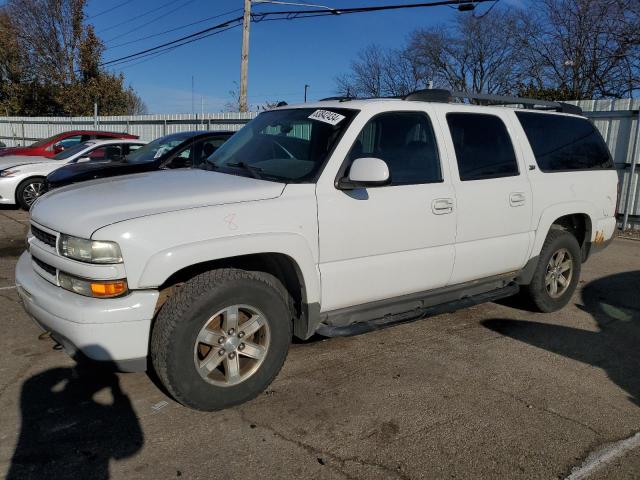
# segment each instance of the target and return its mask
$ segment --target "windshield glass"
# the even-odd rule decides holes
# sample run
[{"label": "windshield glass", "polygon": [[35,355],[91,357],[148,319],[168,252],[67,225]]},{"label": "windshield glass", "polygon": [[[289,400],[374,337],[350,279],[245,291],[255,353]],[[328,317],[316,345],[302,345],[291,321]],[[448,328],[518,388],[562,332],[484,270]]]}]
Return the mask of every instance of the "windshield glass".
[{"label": "windshield glass", "polygon": [[34,147],[37,148],[45,145],[51,142],[52,142],[59,137],[60,137],[60,134],[59,134],[43,139],[31,144],[30,148]]},{"label": "windshield glass", "polygon": [[310,108],[300,109],[274,110],[262,113],[234,135],[208,158],[202,169],[220,169],[224,172],[283,182],[303,182],[314,181],[316,176],[323,167],[329,155],[357,112],[353,110],[332,108],[326,110]]},{"label": "windshield glass", "polygon": [[157,139],[129,154],[126,158],[127,163],[144,163],[156,160],[176,147],[186,140],[195,135],[191,132],[183,132],[165,136]]},{"label": "windshield glass", "polygon": [[84,142],[73,146],[66,149],[57,154],[53,158],[56,160],[64,160],[70,158],[90,146],[92,143],[88,142]]}]

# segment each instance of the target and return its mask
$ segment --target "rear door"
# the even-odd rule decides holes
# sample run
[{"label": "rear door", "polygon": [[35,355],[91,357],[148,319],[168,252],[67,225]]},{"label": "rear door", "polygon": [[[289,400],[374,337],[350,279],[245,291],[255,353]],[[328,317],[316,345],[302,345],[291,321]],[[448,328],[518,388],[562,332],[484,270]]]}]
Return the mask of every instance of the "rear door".
[{"label": "rear door", "polygon": [[504,113],[496,109],[489,113],[471,112],[467,109],[449,110],[442,120],[451,135],[447,139],[452,162],[453,182],[457,203],[457,220],[455,250],[455,262],[450,284],[457,284],[518,270],[524,266],[532,239],[531,225],[532,203],[531,187],[526,174],[522,154],[512,139],[513,112],[504,108]]}]

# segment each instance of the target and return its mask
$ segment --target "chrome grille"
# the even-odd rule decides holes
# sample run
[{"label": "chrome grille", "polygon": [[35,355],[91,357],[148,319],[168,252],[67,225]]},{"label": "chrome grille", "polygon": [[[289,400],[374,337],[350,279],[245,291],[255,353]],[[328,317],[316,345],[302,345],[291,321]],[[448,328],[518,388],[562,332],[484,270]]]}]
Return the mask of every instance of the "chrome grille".
[{"label": "chrome grille", "polygon": [[31,231],[34,237],[35,237],[40,241],[54,248],[56,247],[56,236],[48,233],[32,225],[31,227]]}]

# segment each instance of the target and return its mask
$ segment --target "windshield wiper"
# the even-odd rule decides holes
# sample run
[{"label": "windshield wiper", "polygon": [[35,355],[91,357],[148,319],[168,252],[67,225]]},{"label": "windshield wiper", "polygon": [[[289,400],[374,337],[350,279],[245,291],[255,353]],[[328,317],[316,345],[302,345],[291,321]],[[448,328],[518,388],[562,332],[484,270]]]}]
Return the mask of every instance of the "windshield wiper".
[{"label": "windshield wiper", "polygon": [[254,178],[263,180],[263,176],[259,173],[263,171],[261,168],[250,165],[243,161],[233,163],[227,163],[222,166],[234,167],[243,169],[249,172]]}]

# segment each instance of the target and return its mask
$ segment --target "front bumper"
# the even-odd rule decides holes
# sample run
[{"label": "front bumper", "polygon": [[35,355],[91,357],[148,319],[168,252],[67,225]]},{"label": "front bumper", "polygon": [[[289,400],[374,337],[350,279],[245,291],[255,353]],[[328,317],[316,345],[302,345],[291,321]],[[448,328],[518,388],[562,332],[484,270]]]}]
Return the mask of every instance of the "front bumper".
[{"label": "front bumper", "polygon": [[16,285],[25,309],[42,329],[51,332],[53,338],[63,345],[68,354],[75,357],[78,353],[92,360],[114,364],[119,369],[125,371],[138,371],[145,370],[151,324],[159,294],[156,290],[134,291],[123,297],[108,299],[96,299],[82,296],[65,290],[47,281],[33,270],[30,252],[24,252],[20,258],[16,267]]},{"label": "front bumper", "polygon": [[15,199],[17,186],[20,182],[20,179],[13,177],[2,177],[0,180],[0,205],[12,205],[16,203]]}]

